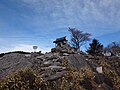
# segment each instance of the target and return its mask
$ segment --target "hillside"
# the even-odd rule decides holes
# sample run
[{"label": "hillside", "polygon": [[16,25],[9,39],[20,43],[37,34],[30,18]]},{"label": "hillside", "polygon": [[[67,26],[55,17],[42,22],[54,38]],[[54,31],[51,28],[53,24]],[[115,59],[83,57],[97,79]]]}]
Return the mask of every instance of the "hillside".
[{"label": "hillside", "polygon": [[[59,45],[54,48],[52,48],[50,52],[43,54],[41,52],[29,53],[17,53],[19,52],[6,54],[0,58],[0,90],[120,90],[120,57],[106,56],[93,56],[86,54],[82,52],[77,52],[71,47],[67,44],[63,44],[65,45],[59,46]],[[102,71],[97,69],[97,68],[102,67]]]}]

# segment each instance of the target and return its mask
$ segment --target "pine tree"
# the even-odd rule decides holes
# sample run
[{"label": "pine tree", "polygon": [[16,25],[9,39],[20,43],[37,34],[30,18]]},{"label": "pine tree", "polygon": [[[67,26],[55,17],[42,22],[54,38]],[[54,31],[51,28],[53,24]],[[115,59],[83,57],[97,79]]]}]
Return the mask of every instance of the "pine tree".
[{"label": "pine tree", "polygon": [[87,53],[88,53],[94,56],[98,56],[102,55],[103,49],[103,45],[100,44],[102,43],[98,43],[100,42],[96,39],[93,39],[92,43],[88,45],[90,46],[88,50],[87,49]]}]

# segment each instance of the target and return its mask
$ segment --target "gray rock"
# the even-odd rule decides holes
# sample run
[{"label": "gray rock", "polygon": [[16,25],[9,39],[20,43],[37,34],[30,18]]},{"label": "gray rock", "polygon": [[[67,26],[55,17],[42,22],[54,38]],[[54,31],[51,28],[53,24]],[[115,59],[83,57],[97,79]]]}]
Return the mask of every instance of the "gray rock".
[{"label": "gray rock", "polygon": [[62,63],[58,62],[53,62],[52,65],[54,66],[58,66]]},{"label": "gray rock", "polygon": [[68,63],[73,66],[79,69],[84,68],[89,68],[91,67],[87,64],[86,59],[85,57],[84,59],[84,57],[77,54],[71,54],[71,55],[67,57]]},{"label": "gray rock", "polygon": [[63,72],[57,72],[57,73],[53,75],[48,75],[50,76],[43,78],[46,80],[51,80],[49,81],[55,80],[61,77],[65,74],[65,71],[61,71]]},{"label": "gray rock", "polygon": [[52,61],[48,60],[50,61],[46,61],[42,64],[45,65],[51,65],[52,63]]},{"label": "gray rock", "polygon": [[3,57],[0,61],[0,78],[2,78],[9,74],[10,73],[19,69],[26,67],[32,67],[33,65],[30,57],[26,57],[25,55],[14,53],[15,54],[10,54],[3,56]]},{"label": "gray rock", "polygon": [[63,56],[69,56],[69,54],[67,53],[63,53]]},{"label": "gray rock", "polygon": [[50,70],[57,69],[62,69],[62,70],[66,69],[66,67],[58,66],[50,66],[46,67],[41,67],[42,70],[52,69]]}]

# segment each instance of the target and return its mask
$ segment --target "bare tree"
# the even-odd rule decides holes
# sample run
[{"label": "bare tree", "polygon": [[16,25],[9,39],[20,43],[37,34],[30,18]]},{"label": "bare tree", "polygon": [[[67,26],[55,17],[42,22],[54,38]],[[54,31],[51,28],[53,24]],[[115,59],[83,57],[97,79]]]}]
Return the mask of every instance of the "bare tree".
[{"label": "bare tree", "polygon": [[70,44],[77,50],[80,50],[80,47],[86,43],[86,42],[90,40],[90,38],[88,38],[92,35],[89,33],[83,33],[83,31],[81,31],[75,28],[69,28],[68,32],[69,31],[71,35],[71,40]]},{"label": "bare tree", "polygon": [[112,42],[112,43],[108,45],[108,46],[104,48],[104,52],[109,52],[114,56],[119,56],[120,54],[120,42]]}]

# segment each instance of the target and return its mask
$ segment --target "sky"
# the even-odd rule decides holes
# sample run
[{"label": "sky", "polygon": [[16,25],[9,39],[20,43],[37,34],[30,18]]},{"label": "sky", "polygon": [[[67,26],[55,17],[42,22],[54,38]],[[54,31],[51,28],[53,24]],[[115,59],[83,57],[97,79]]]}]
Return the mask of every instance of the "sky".
[{"label": "sky", "polygon": [[32,46],[37,45],[38,47],[37,51],[41,51],[44,52],[48,51],[55,46],[53,42],[55,39],[60,37],[67,36],[68,41],[70,38],[70,32],[69,34],[68,29],[69,27],[74,28],[76,28],[84,32],[87,32],[92,34],[91,38],[95,38],[97,39],[105,46],[114,41],[120,41],[120,0],[0,0],[0,53],[12,51],[28,51],[32,52],[33,51]]}]

